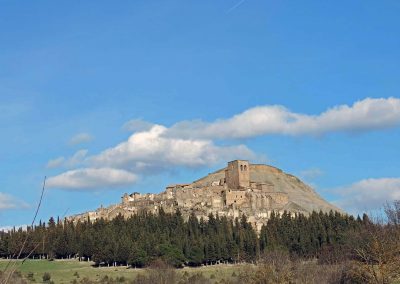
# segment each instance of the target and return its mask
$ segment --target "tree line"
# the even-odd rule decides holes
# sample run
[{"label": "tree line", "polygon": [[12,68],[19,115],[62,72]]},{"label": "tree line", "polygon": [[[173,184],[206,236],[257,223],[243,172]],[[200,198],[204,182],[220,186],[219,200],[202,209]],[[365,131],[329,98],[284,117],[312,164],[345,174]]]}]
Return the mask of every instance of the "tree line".
[{"label": "tree line", "polygon": [[192,215],[185,222],[179,210],[172,214],[166,213],[161,209],[159,214],[142,213],[126,218],[118,216],[112,220],[101,219],[94,221],[75,222],[51,218],[47,223],[41,222],[33,227],[14,229],[7,232],[0,232],[0,257],[9,258],[24,257],[53,259],[78,258],[82,260],[92,260],[98,265],[130,265],[136,267],[145,267],[155,260],[160,259],[175,267],[194,266],[224,262],[256,262],[264,254],[270,251],[279,250],[285,251],[295,256],[307,258],[323,257],[327,253],[343,257],[351,246],[352,235],[359,235],[363,228],[371,223],[366,215],[356,218],[336,212],[314,212],[307,216],[302,214],[291,215],[288,211],[281,214],[273,213],[258,235],[244,215],[234,220],[210,214],[207,221]]}]

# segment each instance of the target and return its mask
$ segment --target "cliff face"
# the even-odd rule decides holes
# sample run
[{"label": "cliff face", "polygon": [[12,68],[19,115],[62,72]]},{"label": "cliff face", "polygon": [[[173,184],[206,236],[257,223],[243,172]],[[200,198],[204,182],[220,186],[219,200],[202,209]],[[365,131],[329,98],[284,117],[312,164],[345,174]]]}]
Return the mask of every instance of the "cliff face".
[{"label": "cliff face", "polygon": [[310,187],[305,184],[296,177],[272,166],[251,164],[246,161],[231,161],[227,167],[210,174],[190,184],[180,184],[168,186],[165,191],[159,194],[142,194],[136,193],[123,195],[121,203],[105,208],[100,208],[92,212],[88,212],[70,217],[74,221],[88,219],[94,220],[100,218],[111,219],[120,214],[127,217],[145,210],[156,214],[161,207],[167,212],[174,212],[179,208],[184,218],[188,218],[193,213],[199,218],[207,219],[210,213],[231,218],[235,218],[245,214],[258,231],[268,219],[272,211],[279,212],[288,211],[294,213],[298,212],[306,214],[316,211],[343,211],[324,200]]}]

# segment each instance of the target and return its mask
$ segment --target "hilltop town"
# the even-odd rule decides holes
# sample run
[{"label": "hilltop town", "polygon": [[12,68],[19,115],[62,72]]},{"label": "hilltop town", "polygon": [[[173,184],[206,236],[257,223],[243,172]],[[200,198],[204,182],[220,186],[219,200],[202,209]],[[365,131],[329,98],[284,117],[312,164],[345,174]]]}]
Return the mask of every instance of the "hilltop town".
[{"label": "hilltop town", "polygon": [[165,191],[158,194],[151,193],[143,194],[136,192],[122,196],[121,203],[105,207],[101,207],[96,210],[72,216],[69,218],[75,221],[81,220],[112,219],[120,214],[125,217],[145,211],[153,213],[157,213],[162,207],[165,212],[175,212],[178,208],[185,219],[192,213],[198,217],[207,220],[209,214],[233,218],[240,217],[243,213],[258,231],[267,221],[271,213],[287,211],[293,213],[300,213],[307,214],[313,211],[342,211],[322,199],[313,189],[302,182],[295,176],[288,174],[277,168],[261,164],[251,164],[245,160],[236,160],[228,163],[227,167],[212,173],[192,183],[186,184],[178,184],[167,186]]}]

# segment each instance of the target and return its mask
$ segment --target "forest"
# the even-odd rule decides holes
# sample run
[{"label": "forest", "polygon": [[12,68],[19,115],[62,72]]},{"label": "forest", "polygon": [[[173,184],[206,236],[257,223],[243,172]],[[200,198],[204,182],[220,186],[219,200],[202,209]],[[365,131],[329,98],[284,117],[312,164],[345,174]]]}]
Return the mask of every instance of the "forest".
[{"label": "forest", "polygon": [[[98,265],[130,265],[142,268],[159,257],[175,267],[186,265],[193,266],[223,262],[255,262],[264,252],[272,250],[283,250],[300,257],[310,258],[319,257],[327,251],[336,252],[341,256],[354,238],[349,236],[357,236],[370,222],[367,215],[355,219],[351,216],[332,212],[328,213],[314,212],[309,217],[299,214],[293,217],[287,212],[279,215],[272,212],[270,220],[262,227],[259,237],[244,215],[240,219],[230,220],[225,217],[209,215],[208,221],[198,220],[193,214],[185,223],[179,211],[174,214],[167,214],[162,211],[157,215],[144,213],[127,219],[120,216],[110,221],[103,220],[80,222],[75,224],[69,221],[50,218],[47,224],[42,222],[32,228],[26,230],[18,229],[0,233],[0,256],[4,258],[14,258],[20,254],[19,258],[34,258],[61,259],[78,257],[82,260],[90,259]],[[21,252],[21,244],[26,243]]]},{"label": "forest", "polygon": [[385,207],[385,222],[373,222],[365,213],[361,218],[332,211],[328,213],[314,212],[307,216],[302,214],[293,215],[288,212],[272,213],[268,223],[264,225],[258,234],[244,216],[232,220],[225,217],[209,215],[207,220],[199,219],[192,214],[186,222],[179,211],[169,215],[162,210],[157,214],[143,213],[124,219],[121,215],[112,220],[99,220],[74,223],[70,221],[51,218],[47,223],[41,222],[33,227],[14,229],[7,232],[0,232],[0,258],[11,258],[50,259],[70,259],[75,258],[81,261],[93,261],[95,266],[113,266],[148,267],[156,261],[162,261],[168,265],[177,268],[225,263],[262,263],[266,256],[274,252],[284,253],[292,259],[315,260],[323,264],[336,264],[351,261],[360,265],[371,278],[375,272],[379,278],[384,274],[389,278],[398,276],[400,260],[400,201]]}]

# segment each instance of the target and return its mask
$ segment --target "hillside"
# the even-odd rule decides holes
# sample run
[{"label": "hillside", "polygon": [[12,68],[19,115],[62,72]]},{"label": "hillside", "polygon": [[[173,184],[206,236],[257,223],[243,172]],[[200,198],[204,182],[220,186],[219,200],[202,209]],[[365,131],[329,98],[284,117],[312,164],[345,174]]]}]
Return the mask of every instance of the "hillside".
[{"label": "hillside", "polygon": [[[331,210],[344,213],[344,211],[326,201],[312,188],[293,175],[283,172],[282,170],[272,166],[260,164],[250,164],[250,182],[271,184],[274,192],[284,192],[288,194],[289,204],[284,208],[290,211],[302,211],[306,212],[319,211],[328,212]],[[223,168],[212,173],[192,183],[193,187],[204,187],[209,186],[214,182],[218,181],[224,177],[226,168]]]},{"label": "hillside", "polygon": [[294,176],[286,173],[279,169],[268,165],[251,164],[247,161],[236,160],[228,163],[227,167],[219,170],[188,184],[177,184],[168,186],[165,191],[158,194],[143,194],[139,193],[125,194],[122,198],[122,202],[105,208],[102,207],[94,211],[76,215],[70,218],[76,221],[88,219],[95,220],[100,218],[112,219],[120,214],[126,217],[145,211],[153,213],[157,213],[161,208],[166,212],[172,213],[179,209],[186,220],[192,214],[199,218],[207,219],[210,214],[228,217],[232,219],[246,215],[250,223],[259,231],[273,212],[283,213],[285,211],[292,213],[301,213],[307,215],[313,211],[329,212],[331,210],[343,213],[343,211],[323,199],[310,187]]}]

